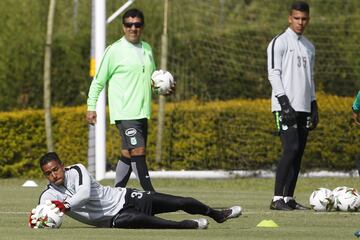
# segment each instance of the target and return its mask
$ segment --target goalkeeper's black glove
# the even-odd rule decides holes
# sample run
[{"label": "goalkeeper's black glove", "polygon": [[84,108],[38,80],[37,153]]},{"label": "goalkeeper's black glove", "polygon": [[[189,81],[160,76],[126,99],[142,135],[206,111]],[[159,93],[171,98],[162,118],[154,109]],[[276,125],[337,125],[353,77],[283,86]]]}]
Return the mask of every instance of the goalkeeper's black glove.
[{"label": "goalkeeper's black glove", "polygon": [[310,119],[310,123],[309,130],[313,130],[317,127],[319,120],[318,113],[318,109],[316,100],[315,100],[311,102],[311,108]]},{"label": "goalkeeper's black glove", "polygon": [[285,95],[284,95],[277,97],[277,98],[281,107],[281,121],[283,125],[292,126],[295,124],[296,124],[296,114],[295,110],[291,107],[288,97]]}]

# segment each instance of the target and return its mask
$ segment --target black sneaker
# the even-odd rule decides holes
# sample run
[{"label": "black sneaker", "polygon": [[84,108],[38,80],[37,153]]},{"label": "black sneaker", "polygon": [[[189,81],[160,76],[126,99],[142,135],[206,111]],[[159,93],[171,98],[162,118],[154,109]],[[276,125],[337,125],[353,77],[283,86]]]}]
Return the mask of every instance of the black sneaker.
[{"label": "black sneaker", "polygon": [[294,209],[292,208],[285,203],[284,199],[278,199],[280,200],[272,201],[271,200],[270,209],[273,210],[278,210],[287,211],[291,211]]},{"label": "black sneaker", "polygon": [[302,205],[294,200],[295,199],[290,199],[292,200],[289,200],[286,204],[290,207],[295,210],[308,210],[311,208]]}]

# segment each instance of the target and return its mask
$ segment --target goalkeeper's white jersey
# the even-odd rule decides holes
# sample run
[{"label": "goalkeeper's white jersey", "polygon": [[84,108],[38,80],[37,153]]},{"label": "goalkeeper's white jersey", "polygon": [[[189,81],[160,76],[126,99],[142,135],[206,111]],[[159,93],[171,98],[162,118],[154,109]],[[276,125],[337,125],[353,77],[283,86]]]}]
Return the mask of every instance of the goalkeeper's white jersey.
[{"label": "goalkeeper's white jersey", "polygon": [[117,188],[106,186],[107,187],[101,185],[93,178],[82,164],[76,164],[69,167],[65,168],[65,179],[64,186],[57,186],[54,184],[50,183],[45,191],[40,195],[40,203],[45,203],[46,200],[55,200],[66,201],[70,206],[70,210],[67,215],[81,222],[100,227],[110,227],[112,218],[123,208],[125,201],[126,188]]},{"label": "goalkeeper's white jersey", "polygon": [[287,95],[291,105],[295,111],[306,112],[311,112],[311,101],[315,100],[315,87],[313,73],[315,58],[315,47],[305,36],[296,34],[290,27],[286,31],[273,38],[269,44],[267,50],[268,78],[272,87],[272,111],[280,111],[281,109],[276,96]]}]

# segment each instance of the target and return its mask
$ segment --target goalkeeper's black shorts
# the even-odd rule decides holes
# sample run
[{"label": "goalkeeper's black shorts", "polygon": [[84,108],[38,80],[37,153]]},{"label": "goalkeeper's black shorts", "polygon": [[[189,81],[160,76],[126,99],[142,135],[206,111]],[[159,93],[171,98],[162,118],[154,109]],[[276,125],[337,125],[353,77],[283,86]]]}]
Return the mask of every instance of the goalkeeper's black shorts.
[{"label": "goalkeeper's black shorts", "polygon": [[272,113],[274,114],[276,128],[279,134],[284,131],[285,131],[291,127],[298,127],[309,128],[311,119],[310,117],[310,113],[304,112],[296,112],[296,124],[293,126],[289,126],[282,124],[281,113],[280,111],[276,111]]},{"label": "goalkeeper's black shorts", "polygon": [[120,212],[124,210],[130,209],[134,209],[138,211],[139,212],[144,213],[147,215],[152,215],[152,196],[153,192],[137,190],[138,189],[127,188],[127,192],[125,196],[125,203],[122,210]]}]

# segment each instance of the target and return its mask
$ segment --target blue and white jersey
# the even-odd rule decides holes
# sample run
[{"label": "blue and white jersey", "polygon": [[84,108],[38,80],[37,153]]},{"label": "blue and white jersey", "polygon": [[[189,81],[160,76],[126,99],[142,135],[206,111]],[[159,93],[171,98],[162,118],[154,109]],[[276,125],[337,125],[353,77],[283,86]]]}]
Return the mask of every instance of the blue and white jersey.
[{"label": "blue and white jersey", "polygon": [[280,111],[281,108],[276,96],[286,95],[289,99],[291,105],[295,111],[304,112],[311,112],[311,101],[316,100],[315,93],[314,75],[315,49],[314,45],[306,38],[302,35],[297,35],[290,27],[286,31],[273,38],[269,44],[267,50],[268,78],[272,87],[272,111]]},{"label": "blue and white jersey", "polygon": [[54,184],[50,183],[45,191],[41,194],[39,203],[45,203],[46,200],[58,200],[63,202],[67,202],[70,206],[70,211],[65,214],[83,223],[101,227],[111,227],[111,219],[123,208],[125,201],[126,188],[115,188],[107,186],[106,187],[101,185],[93,178],[82,164],[76,164],[65,168],[65,177],[64,186],[57,186]]}]

